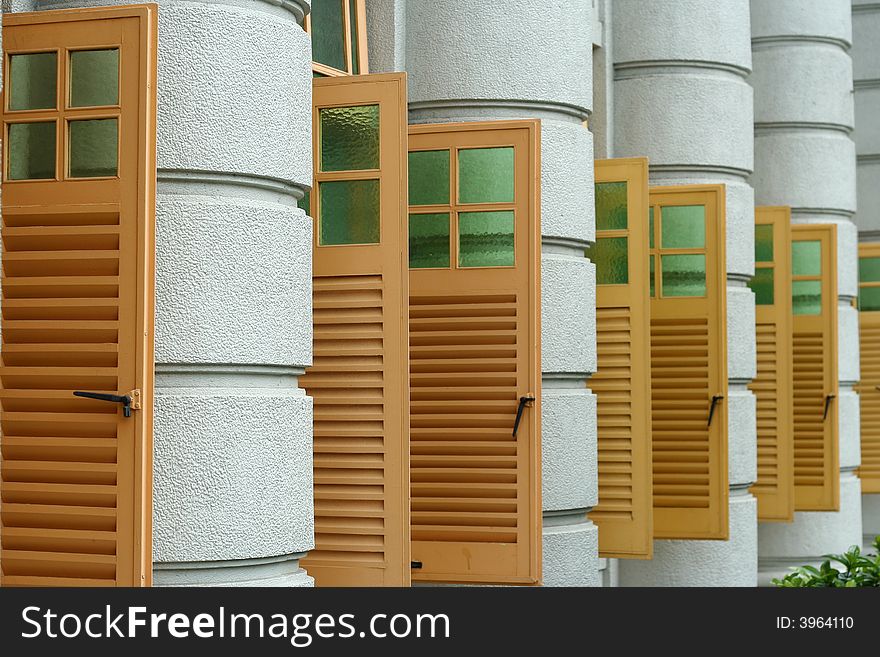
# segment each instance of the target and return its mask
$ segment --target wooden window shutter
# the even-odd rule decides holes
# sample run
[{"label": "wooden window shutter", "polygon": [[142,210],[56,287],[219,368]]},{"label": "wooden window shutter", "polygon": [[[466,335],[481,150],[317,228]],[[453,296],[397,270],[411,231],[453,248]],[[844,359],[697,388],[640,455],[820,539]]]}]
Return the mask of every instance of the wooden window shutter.
[{"label": "wooden window shutter", "polygon": [[589,386],[597,396],[598,436],[599,503],[589,516],[599,527],[600,557],[647,558],[652,557],[653,533],[650,368],[650,317],[648,267],[648,162],[646,158],[601,160],[595,162],[597,241],[587,254],[597,267],[597,334],[598,372],[590,379]]},{"label": "wooden window shutter", "polygon": [[837,353],[837,298],[836,225],[792,225],[793,394],[793,408],[795,511],[839,511],[839,460],[837,398],[838,386]]},{"label": "wooden window shutter", "polygon": [[534,584],[540,581],[541,515],[540,490],[540,319],[539,122],[533,121],[410,126],[410,314],[412,547],[413,581]]},{"label": "wooden window shutter", "polygon": [[[152,407],[154,269],[156,5],[6,14],[3,27],[5,82],[2,109],[4,144],[2,256],[2,368],[0,374],[2,413],[2,517],[0,567],[3,585],[94,586],[143,586],[151,583]],[[130,397],[132,410],[126,418],[122,404],[73,396],[75,390]]]},{"label": "wooden window shutter", "polygon": [[355,75],[363,75],[368,73],[368,37],[365,0],[313,0],[311,4],[311,12],[305,16],[303,27],[312,38],[313,50],[313,72],[316,77]]},{"label": "wooden window shutter", "polygon": [[316,547],[302,563],[320,586],[405,586],[409,584],[409,530],[408,373],[407,325],[408,279],[406,264],[406,79],[404,73],[384,75],[314,79],[313,96],[315,181],[309,200],[315,221],[313,267],[314,364],[302,379],[302,385],[314,399],[314,482]]},{"label": "wooden window shutter", "polygon": [[757,409],[758,479],[751,489],[758,501],[758,518],[762,521],[792,521],[794,512],[794,487],[792,385],[791,214],[788,207],[757,207],[756,212],[756,273],[750,285],[756,296],[757,376],[749,387],[755,393]]},{"label": "wooden window shutter", "polygon": [[726,290],[725,229],[725,189],[723,185],[696,185],[675,187],[655,187],[650,190],[649,248],[651,261],[651,365],[654,537],[669,539],[726,539],[728,535],[728,472]]},{"label": "wooden window shutter", "polygon": [[859,247],[859,305],[861,381],[856,389],[860,396],[861,414],[861,464],[858,472],[861,480],[863,493],[880,493],[880,243],[861,243]]}]

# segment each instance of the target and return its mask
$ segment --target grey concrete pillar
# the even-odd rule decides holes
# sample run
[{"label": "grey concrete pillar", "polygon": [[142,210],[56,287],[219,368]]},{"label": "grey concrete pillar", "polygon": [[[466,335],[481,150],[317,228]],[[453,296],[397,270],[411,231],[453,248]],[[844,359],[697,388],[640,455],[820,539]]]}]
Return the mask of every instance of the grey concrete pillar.
[{"label": "grey concrete pillar", "polygon": [[752,42],[754,71],[751,79],[755,92],[755,172],[753,179],[758,205],[791,205],[793,223],[835,223],[838,227],[839,349],[840,507],[840,512],[796,512],[794,523],[761,523],[759,527],[759,579],[762,584],[788,573],[788,567],[816,560],[824,553],[845,551],[850,545],[862,543],[860,484],[854,472],[860,461],[859,432],[859,398],[851,387],[859,380],[858,319],[851,302],[857,291],[856,258],[856,229],[851,219],[856,207],[855,149],[851,136],[853,124],[852,61],[849,54],[852,22],[850,0],[752,0]]},{"label": "grey concrete pillar", "polygon": [[[308,37],[298,25],[310,4],[303,0],[220,0],[212,2],[159,0],[156,376],[154,451],[154,581],[156,585],[229,585],[308,586],[313,582],[297,562],[313,545],[311,400],[296,383],[311,359],[311,221],[295,204],[312,179],[311,132],[311,51]],[[77,0],[73,2],[37,0],[39,10],[129,3],[133,0]]]},{"label": "grey concrete pillar", "polygon": [[[542,119],[542,281],[543,507],[544,511],[543,574],[545,585],[599,585],[597,528],[585,515],[597,503],[596,400],[585,384],[590,373],[595,371],[595,268],[584,256],[584,248],[594,240],[593,159],[591,135],[582,123],[589,115],[591,96],[591,10],[588,2],[576,1],[510,0],[502,3],[479,0],[406,0],[405,65],[409,78],[411,122],[480,121],[519,118]],[[371,48],[390,48],[374,42]]]},{"label": "grey concrete pillar", "polygon": [[[852,50],[854,86],[855,129],[853,136],[856,145],[857,161],[857,211],[855,218],[860,241],[880,242],[880,162],[880,40],[880,2],[865,0],[853,0],[852,14],[853,46]],[[875,536],[880,535],[880,494],[867,494],[862,496],[863,512],[863,533],[866,547],[871,545]]]},{"label": "grey concrete pillar", "polygon": [[749,43],[749,8],[747,0],[680,0],[676,2],[644,2],[640,0],[619,0],[612,3],[612,54],[614,74],[613,142],[609,151],[613,157],[648,155],[652,185],[723,183],[727,186],[727,219],[728,393],[724,402],[729,404],[729,541],[657,540],[653,561],[620,560],[619,570],[620,585],[703,586],[754,586],[756,579],[756,501],[747,489],[756,480],[756,408],[754,396],[746,387],[756,374],[754,295],[746,285],[754,270],[754,195],[748,179],[753,167],[753,93],[746,80],[752,65]]}]

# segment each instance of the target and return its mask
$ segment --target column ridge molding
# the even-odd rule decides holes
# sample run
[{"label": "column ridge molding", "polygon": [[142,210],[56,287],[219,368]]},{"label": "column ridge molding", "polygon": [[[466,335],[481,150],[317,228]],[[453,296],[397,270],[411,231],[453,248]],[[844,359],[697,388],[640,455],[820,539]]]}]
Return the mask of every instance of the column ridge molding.
[{"label": "column ridge molding", "polygon": [[841,38],[818,35],[772,35],[753,37],[751,43],[753,48],[781,46],[791,44],[817,44],[837,46],[846,52],[849,52],[851,48],[851,42]]},{"label": "column ridge molding", "polygon": [[[745,80],[751,73],[751,69],[727,62],[708,60],[688,60],[658,59],[656,60],[633,60],[613,63],[616,81],[639,77],[649,72],[654,75],[661,74],[679,74],[683,71],[689,71],[697,73],[708,71],[725,74],[736,78]],[[667,72],[662,69],[669,69]]]}]

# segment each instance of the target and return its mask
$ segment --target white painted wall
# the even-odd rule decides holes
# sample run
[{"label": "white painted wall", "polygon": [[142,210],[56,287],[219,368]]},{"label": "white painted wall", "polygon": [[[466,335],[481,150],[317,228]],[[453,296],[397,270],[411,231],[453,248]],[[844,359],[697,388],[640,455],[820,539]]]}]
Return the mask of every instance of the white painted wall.
[{"label": "white painted wall", "polygon": [[844,551],[861,540],[861,506],[860,483],[853,473],[859,462],[858,396],[851,388],[859,379],[857,316],[849,304],[856,293],[856,229],[851,219],[856,207],[855,147],[851,137],[853,122],[852,63],[849,50],[852,38],[851,0],[751,0],[754,72],[751,79],[755,92],[755,173],[753,178],[758,204],[791,206],[793,223],[835,223],[838,227],[839,342],[839,395],[841,488],[839,513],[796,513],[794,523],[759,523],[760,583],[786,574],[789,567],[818,560],[824,553]]},{"label": "white painted wall", "polygon": [[756,579],[756,502],[747,489],[756,479],[755,397],[746,387],[756,373],[754,296],[745,284],[754,271],[754,195],[748,179],[753,167],[752,91],[745,79],[751,68],[748,2],[741,0],[720,3],[710,0],[684,0],[674,3],[615,0],[611,5],[612,113],[613,133],[608,151],[612,157],[649,156],[652,185],[723,183],[727,189],[726,227],[728,332],[728,418],[730,504],[730,541],[656,541],[653,561],[619,560],[619,582],[625,586],[754,586]]},{"label": "white painted wall", "polygon": [[543,505],[544,511],[543,574],[546,585],[598,585],[597,528],[585,515],[597,502],[595,398],[584,383],[596,366],[595,339],[595,267],[583,257],[584,248],[594,239],[593,162],[591,133],[581,124],[589,115],[591,103],[591,7],[579,1],[514,0],[502,3],[479,0],[382,0],[367,3],[373,70],[405,69],[409,77],[410,119],[412,123],[530,118],[542,119],[542,285]]},{"label": "white painted wall", "polygon": [[[313,545],[312,460],[312,404],[296,380],[311,361],[311,222],[295,203],[312,181],[310,40],[298,24],[310,6],[305,0],[220,0],[210,3],[187,0],[159,0],[156,382],[154,450],[154,580],[157,585],[311,585],[311,580],[297,562]],[[35,0],[38,10],[127,3],[131,0]]]},{"label": "white painted wall", "polygon": [[[859,232],[859,241],[880,242],[880,40],[880,3],[872,0],[853,0],[852,10],[854,99],[855,129],[853,133],[857,157],[857,211],[854,218]],[[871,545],[875,536],[880,535],[880,494],[867,494],[862,496],[864,545]]]}]

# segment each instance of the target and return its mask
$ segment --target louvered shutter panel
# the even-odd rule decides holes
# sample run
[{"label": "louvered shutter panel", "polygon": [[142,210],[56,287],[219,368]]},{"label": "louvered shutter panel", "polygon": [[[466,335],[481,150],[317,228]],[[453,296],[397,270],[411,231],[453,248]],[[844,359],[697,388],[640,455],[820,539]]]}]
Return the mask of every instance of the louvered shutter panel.
[{"label": "louvered shutter panel", "polygon": [[860,396],[861,415],[861,464],[858,472],[861,480],[863,493],[880,493],[880,243],[861,243],[859,247],[860,277],[859,290],[860,358],[861,382],[856,388]]},{"label": "louvered shutter panel", "polygon": [[[415,126],[410,127],[410,264],[411,461],[413,581],[537,584],[540,577],[541,514],[540,496],[539,217],[539,124],[533,120],[508,122]],[[516,437],[512,432],[521,400],[524,404]]]},{"label": "louvered shutter panel", "polygon": [[792,521],[794,511],[794,488],[792,391],[791,272],[791,246],[790,209],[785,207],[757,207],[756,212],[756,274],[751,283],[756,299],[757,373],[750,387],[756,397],[757,415],[757,439],[758,479],[751,489],[758,501],[758,518],[762,521]]},{"label": "louvered shutter panel", "polygon": [[651,212],[649,246],[653,263],[651,281],[651,365],[654,537],[672,539],[727,539],[728,531],[727,357],[726,326],[725,189],[723,185],[699,185],[675,187],[655,187],[650,190]]},{"label": "louvered shutter panel", "polygon": [[314,361],[301,381],[308,394],[314,398],[314,454],[315,548],[302,563],[319,586],[404,586],[409,584],[408,405],[407,307],[408,281],[406,266],[406,87],[404,74],[315,79],[313,89],[315,183],[309,200],[315,221],[313,267]]},{"label": "louvered shutter panel", "polygon": [[651,447],[650,368],[649,356],[650,320],[648,266],[648,163],[646,158],[600,160],[595,162],[597,229],[597,243],[587,254],[597,267],[597,373],[589,380],[589,386],[597,396],[598,438],[599,502],[589,516],[599,526],[599,548],[601,557],[651,558],[653,545]]},{"label": "louvered shutter panel", "polygon": [[793,410],[795,511],[839,511],[839,459],[837,402],[838,386],[837,353],[837,299],[836,226],[832,225],[792,225],[793,397]]},{"label": "louvered shutter panel", "polygon": [[[4,156],[2,254],[2,368],[0,374],[2,413],[2,517],[0,567],[3,586],[147,586],[151,579],[151,501],[155,152],[156,6],[143,4],[135,8],[73,10],[5,15],[2,35],[7,74],[2,108],[8,158]],[[118,51],[118,99],[93,99],[84,110],[78,81],[70,79],[70,62],[75,51]],[[12,58],[27,53],[54,53],[54,65],[46,64],[47,78],[54,72],[61,84],[33,79],[27,98],[9,96],[17,88],[27,88],[27,64],[11,66]],[[74,390],[133,396],[138,407],[126,418],[119,404],[73,397]],[[75,120],[117,121],[106,142],[99,142]],[[54,127],[54,135],[41,142],[36,131],[16,139],[24,120]],[[105,170],[89,169],[102,160]],[[69,83],[71,98],[64,98]]]}]

